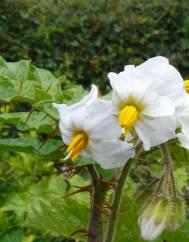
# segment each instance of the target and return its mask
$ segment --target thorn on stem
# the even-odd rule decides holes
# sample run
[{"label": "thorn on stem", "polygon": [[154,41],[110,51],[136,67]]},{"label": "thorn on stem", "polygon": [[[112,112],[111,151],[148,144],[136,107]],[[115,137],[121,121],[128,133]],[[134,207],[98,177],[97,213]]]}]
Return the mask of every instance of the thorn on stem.
[{"label": "thorn on stem", "polygon": [[83,233],[87,235],[88,235],[89,232],[88,231],[86,228],[82,228],[78,230],[77,230],[70,234],[70,236],[72,236],[78,233]]},{"label": "thorn on stem", "polygon": [[42,117],[41,122],[43,122],[48,116],[48,114],[45,114],[43,118]]},{"label": "thorn on stem", "polygon": [[35,111],[33,107],[29,112],[23,126],[24,129],[26,125],[33,112]]},{"label": "thorn on stem", "polygon": [[117,181],[111,181],[113,180],[107,181],[106,180],[99,178],[101,177],[96,177],[95,181],[97,182],[95,183],[103,183],[112,187],[115,188],[116,184],[117,186]]},{"label": "thorn on stem", "polygon": [[54,82],[52,81],[47,88],[46,92],[48,93],[48,92],[52,86]]},{"label": "thorn on stem", "polygon": [[78,190],[64,196],[64,198],[77,194],[83,192],[89,192],[90,194],[91,190],[91,185],[89,185],[84,187],[80,189],[78,189]]},{"label": "thorn on stem", "polygon": [[58,126],[56,126],[54,130],[49,134],[48,135],[47,137],[41,145],[40,144],[39,150],[47,143],[49,139],[50,139],[57,133],[59,129],[58,130]]},{"label": "thorn on stem", "polygon": [[109,215],[109,214],[107,210],[108,209],[104,209],[106,208],[102,206],[102,207],[97,204],[95,204],[95,206],[99,211],[107,216]]}]

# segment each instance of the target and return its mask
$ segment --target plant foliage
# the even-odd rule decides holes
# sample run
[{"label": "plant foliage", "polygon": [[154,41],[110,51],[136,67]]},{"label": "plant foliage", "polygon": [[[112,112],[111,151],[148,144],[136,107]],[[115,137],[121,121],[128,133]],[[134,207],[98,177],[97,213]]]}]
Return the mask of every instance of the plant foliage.
[{"label": "plant foliage", "polygon": [[[64,239],[74,239],[78,241],[86,241],[86,229],[88,222],[88,216],[90,204],[89,193],[84,188],[83,192],[77,193],[78,190],[90,185],[90,179],[83,165],[94,163],[86,159],[80,158],[75,162],[74,168],[72,163],[63,163],[64,151],[64,145],[56,128],[58,119],[56,111],[52,106],[53,102],[73,103],[78,100],[86,93],[80,85],[72,85],[64,78],[57,78],[49,71],[35,67],[29,61],[23,60],[16,62],[7,62],[1,57],[0,62],[0,99],[1,103],[0,124],[0,177],[1,181],[0,186],[1,195],[0,200],[0,241],[5,242],[60,242]],[[118,230],[116,236],[116,242],[131,241],[142,241],[137,224],[138,213],[142,198],[146,196],[152,188],[149,184],[156,178],[162,169],[160,153],[155,149],[151,154],[145,153],[133,167],[129,181],[124,192],[118,224]],[[182,148],[170,143],[170,148],[175,165],[175,174],[177,178],[179,191],[185,194],[187,202],[188,176],[188,164],[189,158],[188,153]],[[182,227],[174,233],[165,233],[155,242],[170,241],[176,241],[185,242],[189,240],[188,221]],[[107,183],[113,180],[116,174],[116,170],[104,170],[97,165],[97,171]],[[106,198],[108,204],[112,196],[111,189]]]}]

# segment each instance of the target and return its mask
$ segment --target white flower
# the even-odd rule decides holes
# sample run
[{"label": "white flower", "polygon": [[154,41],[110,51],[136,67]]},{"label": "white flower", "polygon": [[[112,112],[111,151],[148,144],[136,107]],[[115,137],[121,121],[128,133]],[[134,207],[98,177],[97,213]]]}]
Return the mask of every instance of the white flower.
[{"label": "white flower", "polygon": [[156,93],[152,87],[153,85],[153,79],[150,79],[148,75],[134,67],[129,65],[130,66],[126,66],[124,71],[118,74],[110,72],[108,76],[113,89],[112,102],[114,110],[114,114],[118,116],[120,125],[124,130],[125,134],[126,134],[134,129],[138,136],[143,141],[144,149],[148,150],[151,147],[167,141],[175,136],[176,121],[174,116],[175,112],[175,109],[173,104],[169,98],[165,96],[161,96]]},{"label": "white flower", "polygon": [[177,134],[177,136],[181,144],[181,146],[187,149],[189,149],[189,133],[181,133]]},{"label": "white flower", "polygon": [[174,103],[176,108],[177,107],[181,107],[187,105],[189,105],[189,94],[188,96],[189,88],[189,81],[184,82],[182,77],[175,67],[169,64],[169,62],[167,58],[161,56],[157,56],[149,59],[147,61],[140,65],[136,67],[137,70],[145,75],[146,79],[152,80],[152,89],[161,96],[168,96]]},{"label": "white flower", "polygon": [[182,133],[177,134],[177,136],[180,142],[181,142],[181,146],[182,146],[187,149],[189,149],[189,106],[183,109],[179,114],[177,117],[180,125],[182,129]]},{"label": "white flower", "polygon": [[89,156],[96,160],[104,168],[111,168],[123,166],[130,157],[134,157],[134,151],[132,145],[128,144],[128,143],[117,140],[118,135],[120,132],[120,128],[115,118],[112,114],[111,110],[112,106],[110,102],[103,100],[97,99],[98,95],[98,91],[97,87],[93,84],[90,94],[74,105],[68,106],[64,104],[53,104],[57,109],[59,113],[60,117],[59,127],[61,132],[63,141],[68,145],[67,150],[68,154],[67,158],[74,160],[80,155]]}]

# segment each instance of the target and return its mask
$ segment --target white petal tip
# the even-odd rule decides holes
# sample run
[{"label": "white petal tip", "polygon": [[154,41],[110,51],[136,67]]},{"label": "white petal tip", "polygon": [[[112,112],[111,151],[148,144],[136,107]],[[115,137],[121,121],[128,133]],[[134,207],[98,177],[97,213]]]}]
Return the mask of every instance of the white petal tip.
[{"label": "white petal tip", "polygon": [[110,80],[111,81],[115,80],[117,78],[117,74],[113,72],[109,72],[111,73],[108,73],[108,77]]}]

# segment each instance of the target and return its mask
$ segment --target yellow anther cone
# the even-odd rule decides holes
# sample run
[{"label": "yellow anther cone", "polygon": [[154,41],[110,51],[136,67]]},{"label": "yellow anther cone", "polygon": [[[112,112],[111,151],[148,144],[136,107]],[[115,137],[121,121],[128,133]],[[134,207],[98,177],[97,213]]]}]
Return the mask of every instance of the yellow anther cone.
[{"label": "yellow anther cone", "polygon": [[189,93],[189,80],[185,80],[184,82],[185,88],[187,93]]},{"label": "yellow anther cone", "polygon": [[82,132],[77,134],[73,137],[73,138],[66,151],[69,153],[70,153],[71,160],[75,160],[79,155],[81,151],[85,148],[86,144],[87,144],[88,138],[86,134],[87,133]]},{"label": "yellow anther cone", "polygon": [[119,122],[121,127],[125,129],[124,134],[125,132],[125,136],[128,133],[137,120],[138,118],[138,112],[135,106],[128,105],[124,107],[121,111],[119,115]]}]

